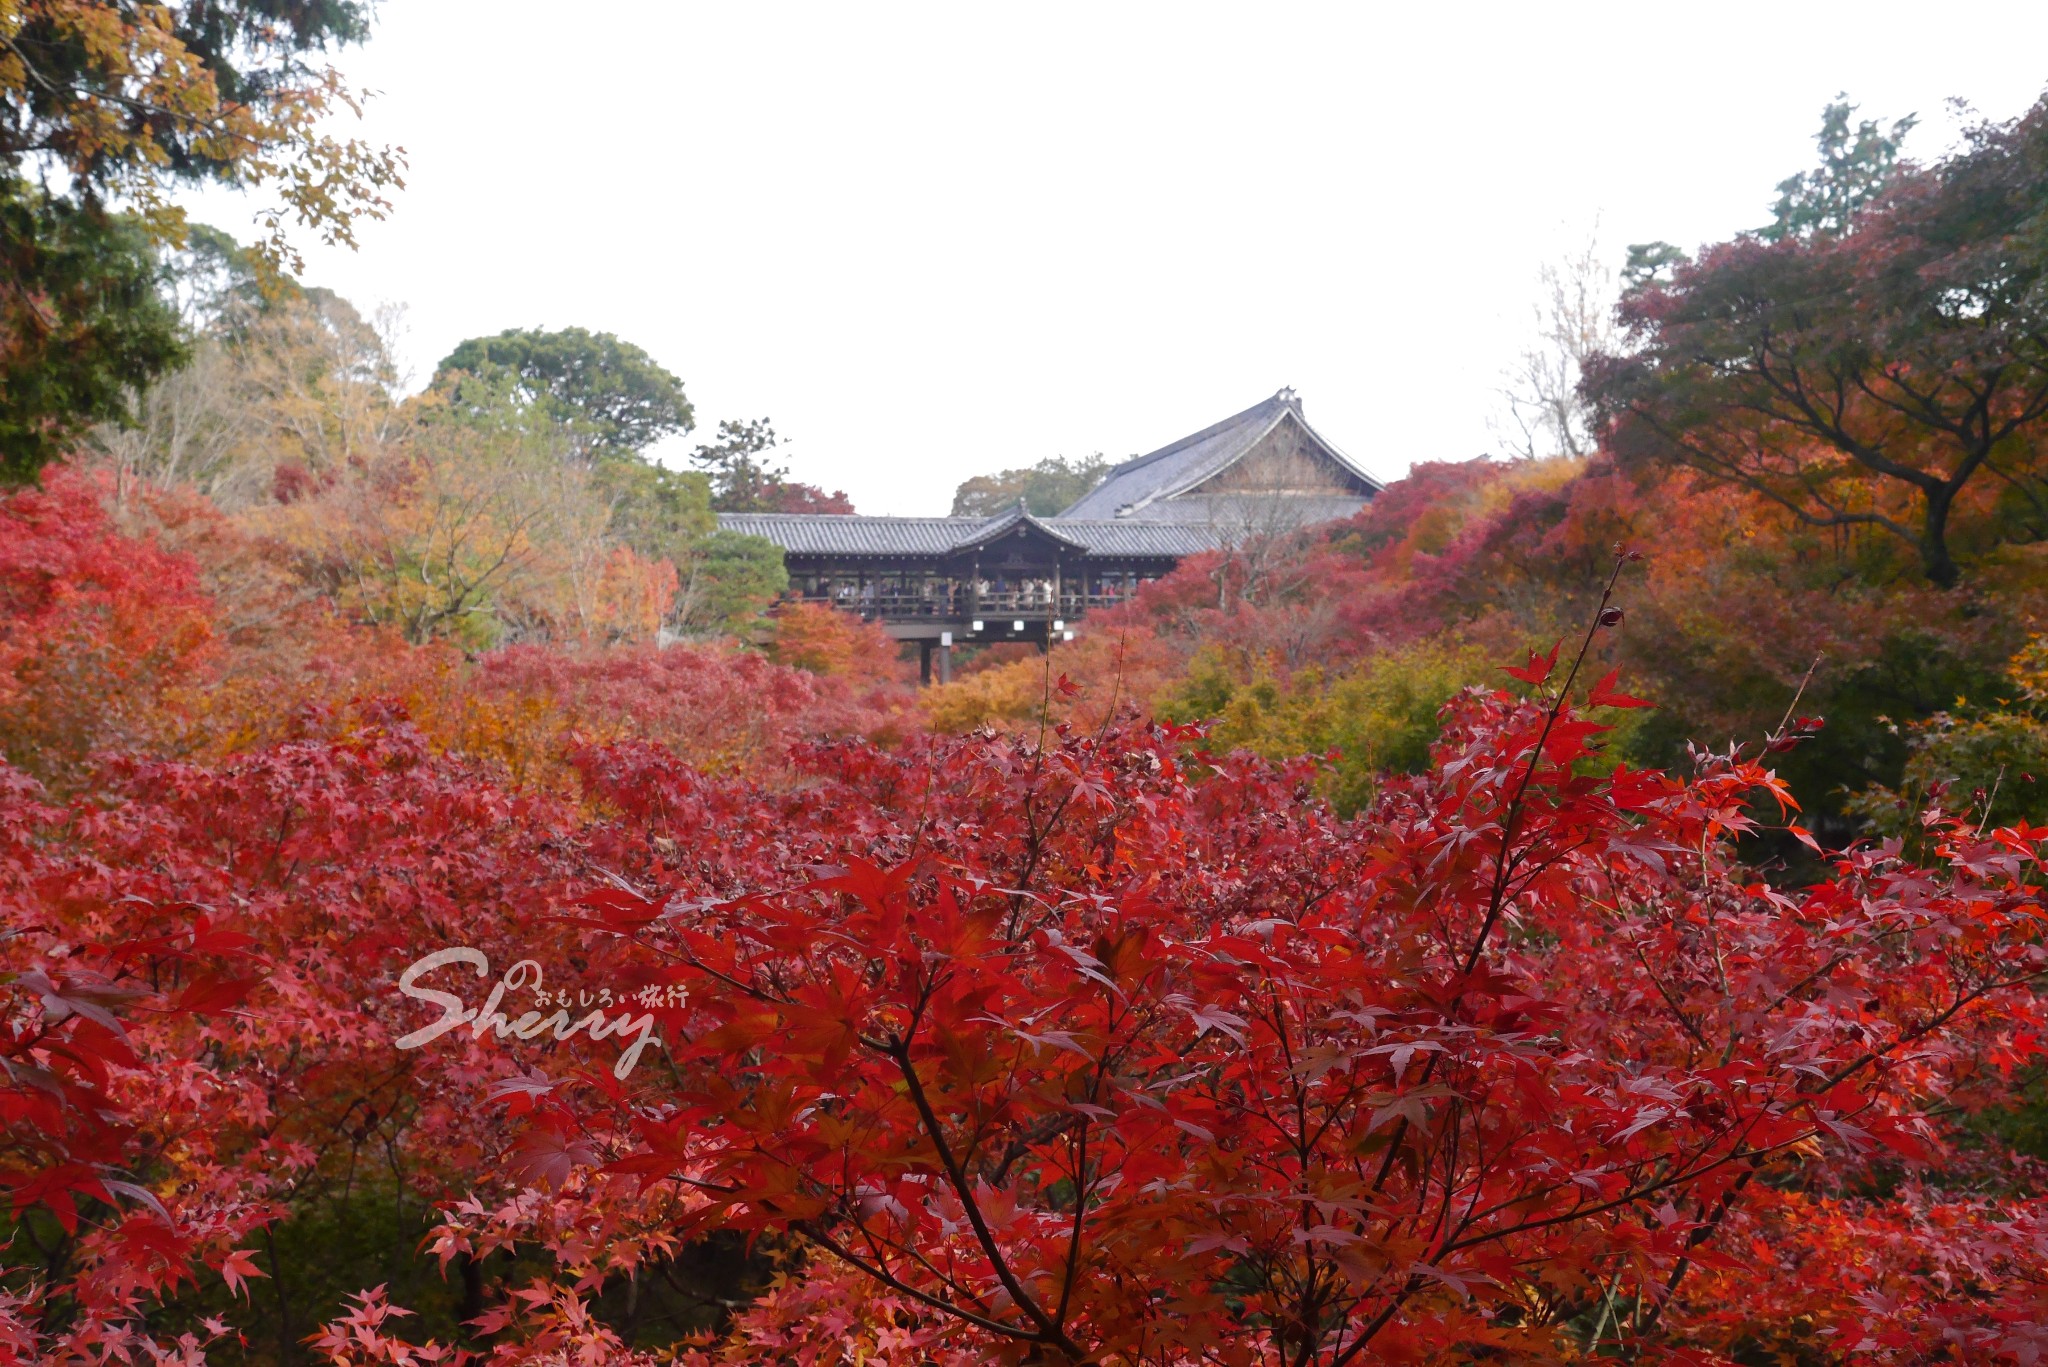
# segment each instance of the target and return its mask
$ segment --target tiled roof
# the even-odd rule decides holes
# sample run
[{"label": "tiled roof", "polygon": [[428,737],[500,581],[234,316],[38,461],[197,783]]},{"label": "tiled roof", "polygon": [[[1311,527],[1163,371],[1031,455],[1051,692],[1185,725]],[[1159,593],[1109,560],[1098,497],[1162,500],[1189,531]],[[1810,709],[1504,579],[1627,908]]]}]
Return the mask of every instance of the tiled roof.
[{"label": "tiled roof", "polygon": [[1028,524],[1042,533],[1074,550],[1087,550],[1086,544],[1066,534],[1054,524],[1030,515],[1021,499],[1017,505],[1005,512],[983,522],[981,526],[963,537],[955,546],[956,550],[986,544],[1010,532],[1019,525]]},{"label": "tiled roof", "polygon": [[945,555],[965,537],[989,520],[976,517],[907,517],[815,514],[725,513],[717,518],[721,529],[762,537],[793,553],[831,555]]},{"label": "tiled roof", "polygon": [[[1200,493],[1156,500],[1135,517],[1116,519],[1117,525],[1173,523],[1212,526],[1233,540],[1261,533],[1272,533],[1350,518],[1370,502],[1362,496],[1306,494]],[[1054,525],[1061,525],[1064,519],[1049,519]]]},{"label": "tiled roof", "polygon": [[1072,519],[1063,517],[1044,519],[1045,524],[1086,545],[1089,557],[1181,557],[1221,547],[1228,538],[1223,528],[1198,524],[1138,523],[1127,520]]},{"label": "tiled roof", "polygon": [[1034,518],[1014,510],[994,518],[968,517],[899,517],[814,514],[720,514],[720,528],[765,538],[792,554],[826,556],[942,557],[980,545],[1022,521],[1092,557],[1144,557],[1177,558],[1220,546],[1227,537],[1225,529],[1207,525],[1098,519]]},{"label": "tiled roof", "polygon": [[[1381,486],[1307,425],[1292,390],[1284,391],[1201,432],[1113,468],[1102,483],[1056,517],[1032,517],[1021,504],[993,517],[917,517],[756,513],[719,515],[722,529],[763,537],[795,555],[842,557],[939,558],[970,551],[1027,524],[1045,537],[1094,558],[1180,558],[1256,535],[1345,518],[1356,512]],[[1359,481],[1359,495],[1189,492],[1245,456],[1279,424],[1291,420],[1320,452]]]},{"label": "tiled roof", "polygon": [[1101,483],[1062,512],[1060,518],[1155,518],[1164,511],[1160,505],[1221,472],[1248,453],[1272,429],[1290,416],[1329,458],[1359,480],[1366,491],[1376,493],[1382,486],[1306,423],[1299,400],[1290,389],[1284,391],[1210,427],[1112,468]]}]

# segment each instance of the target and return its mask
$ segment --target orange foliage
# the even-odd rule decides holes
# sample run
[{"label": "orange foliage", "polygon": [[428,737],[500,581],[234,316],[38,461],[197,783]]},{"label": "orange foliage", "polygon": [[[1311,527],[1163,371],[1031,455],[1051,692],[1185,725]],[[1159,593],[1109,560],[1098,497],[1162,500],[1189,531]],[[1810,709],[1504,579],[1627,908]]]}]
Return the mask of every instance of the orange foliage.
[{"label": "orange foliage", "polygon": [[[198,495],[141,489],[110,513],[105,482],[57,469],[42,490],[19,490],[0,503],[0,744],[15,763],[49,777],[82,776],[100,747],[213,762],[290,739],[347,736],[363,723],[362,701],[385,698],[401,707],[434,750],[498,765],[512,782],[573,794],[579,787],[568,757],[580,745],[628,739],[652,740],[704,771],[770,773],[797,740],[851,735],[894,736],[906,701],[893,644],[877,629],[828,612],[793,617],[809,629],[797,668],[727,644],[679,646],[527,645],[470,658],[449,642],[408,643],[392,628],[353,623],[294,574],[292,548],[245,529]],[[674,589],[674,567],[616,548],[598,574],[599,599],[585,619],[625,624],[649,637]]]},{"label": "orange foliage", "polygon": [[664,613],[679,591],[679,578],[673,561],[646,558],[625,545],[612,547],[597,575],[595,610],[585,616],[585,637],[608,633],[628,639],[652,640],[661,628]]},{"label": "orange foliage", "polygon": [[897,642],[880,626],[816,602],[799,601],[782,604],[775,609],[765,650],[771,660],[820,676],[844,679],[857,686],[866,687],[904,681],[906,674]]},{"label": "orange foliage", "polygon": [[1181,675],[1192,648],[1188,639],[1159,630],[1156,618],[1169,585],[1186,581],[1176,576],[1145,587],[1132,604],[1093,613],[1077,626],[1075,641],[1056,643],[1046,656],[1034,651],[965,671],[951,683],[926,690],[920,701],[927,725],[938,731],[957,734],[986,725],[1004,729],[1034,728],[1046,721],[1093,729],[1130,710],[1143,711]]},{"label": "orange foliage", "polygon": [[[1616,543],[1644,551],[1643,577],[1612,634],[1617,660],[1666,703],[1655,715],[1632,719],[1614,741],[1621,752],[1648,764],[1683,764],[1685,742],[1763,734],[1804,687],[1802,709],[1830,716],[1829,734],[1785,763],[1800,795],[1837,823],[1844,794],[1890,779],[1904,755],[1893,723],[1952,705],[1955,695],[1990,689],[2039,619],[2048,548],[2012,546],[1984,565],[1979,584],[1952,593],[1929,588],[1883,533],[1819,532],[1735,489],[1624,472],[1599,456],[1590,460],[1426,463],[1391,485],[1352,521],[1187,561],[1119,613],[1091,614],[1053,669],[1083,686],[1079,701],[1054,698],[1051,717],[1088,717],[1110,697],[1184,717],[1234,715],[1233,741],[1267,754],[1373,751],[1376,739],[1331,721],[1349,684],[1423,648],[1435,660],[1487,660],[1557,639],[1585,616]],[[932,726],[945,730],[1036,724],[1046,696],[1044,667],[1021,661],[939,690],[925,703]],[[1490,682],[1490,670],[1477,666],[1447,686]]]}]

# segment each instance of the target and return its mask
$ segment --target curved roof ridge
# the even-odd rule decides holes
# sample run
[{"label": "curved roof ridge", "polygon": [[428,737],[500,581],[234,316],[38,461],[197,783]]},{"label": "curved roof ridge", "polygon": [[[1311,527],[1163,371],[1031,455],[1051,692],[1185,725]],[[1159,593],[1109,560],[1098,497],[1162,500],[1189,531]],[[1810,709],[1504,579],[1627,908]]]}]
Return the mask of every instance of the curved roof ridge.
[{"label": "curved roof ridge", "polygon": [[1191,432],[1178,441],[1171,441],[1156,450],[1132,457],[1120,465],[1110,465],[1110,475],[1114,475],[1123,469],[1135,469],[1198,443],[1217,436],[1255,416],[1278,416],[1278,411],[1289,405],[1277,394],[1271,398],[1267,398],[1240,412],[1234,412],[1222,422],[1211,422],[1199,432]]},{"label": "curved roof ridge", "polygon": [[1192,490],[1221,472],[1243,456],[1249,447],[1264,439],[1279,423],[1291,415],[1303,432],[1349,473],[1358,478],[1375,493],[1385,487],[1308,423],[1298,405],[1288,403],[1269,423],[1239,449],[1216,457],[1185,472],[1179,482],[1165,486],[1135,506],[1142,507],[1149,503],[1177,497]]},{"label": "curved roof ridge", "polygon": [[1178,478],[1134,503],[1134,507],[1141,508],[1151,503],[1178,496],[1208,480],[1242,459],[1249,450],[1269,435],[1293,410],[1285,404],[1245,440],[1211,455],[1208,459],[1195,463]]},{"label": "curved roof ridge", "polygon": [[[1291,393],[1284,390],[1225,419],[1146,454],[1112,467],[1098,484],[1061,511],[1060,516],[1114,516],[1119,508],[1143,506],[1157,495],[1161,489],[1178,483],[1179,477],[1170,467],[1179,459],[1194,459],[1201,467],[1210,464],[1219,453],[1232,460],[1260,438],[1293,404]],[[1213,448],[1206,454],[1201,454],[1203,447]]]},{"label": "curved roof ridge", "polygon": [[1295,419],[1310,436],[1344,467],[1360,479],[1376,494],[1384,489],[1384,484],[1367,471],[1338,446],[1307,422],[1304,411],[1297,404],[1293,410]]},{"label": "curved roof ridge", "polygon": [[1030,513],[1024,500],[1020,498],[1014,506],[988,519],[970,535],[960,538],[955,544],[959,550],[982,544],[1018,525],[1029,525],[1048,537],[1075,549],[1086,549],[1085,544],[1063,534],[1047,522]]},{"label": "curved roof ridge", "polygon": [[1217,436],[1255,416],[1268,415],[1277,417],[1277,410],[1283,410],[1289,405],[1276,394],[1207,427],[1154,450],[1110,467],[1103,480],[1105,484],[1119,474],[1136,470],[1159,459],[1172,455],[1186,448]]},{"label": "curved roof ridge", "polygon": [[1290,415],[1308,441],[1360,484],[1363,496],[1369,497],[1383,486],[1306,422],[1299,397],[1290,389],[1282,389],[1272,396],[1217,423],[1149,453],[1111,468],[1097,485],[1060,512],[1061,517],[1126,517],[1152,505],[1182,495],[1239,461]]},{"label": "curved roof ridge", "polygon": [[868,523],[888,522],[902,524],[928,524],[955,523],[966,525],[982,523],[988,519],[972,515],[845,514],[835,513],[747,511],[743,512],[720,512],[715,515],[721,519],[754,519],[774,521],[807,522],[822,518],[858,519]]}]

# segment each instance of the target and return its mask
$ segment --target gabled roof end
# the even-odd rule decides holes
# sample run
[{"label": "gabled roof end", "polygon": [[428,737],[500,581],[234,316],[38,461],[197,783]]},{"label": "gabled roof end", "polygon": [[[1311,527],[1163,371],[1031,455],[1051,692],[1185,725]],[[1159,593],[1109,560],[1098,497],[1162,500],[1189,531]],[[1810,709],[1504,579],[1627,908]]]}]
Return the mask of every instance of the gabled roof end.
[{"label": "gabled roof end", "polygon": [[1103,480],[1058,515],[1062,518],[1137,518],[1149,504],[1178,497],[1240,460],[1281,423],[1291,417],[1312,444],[1361,485],[1365,498],[1379,491],[1381,485],[1306,422],[1300,397],[1291,387],[1278,390],[1273,396],[1207,428],[1112,468]]}]

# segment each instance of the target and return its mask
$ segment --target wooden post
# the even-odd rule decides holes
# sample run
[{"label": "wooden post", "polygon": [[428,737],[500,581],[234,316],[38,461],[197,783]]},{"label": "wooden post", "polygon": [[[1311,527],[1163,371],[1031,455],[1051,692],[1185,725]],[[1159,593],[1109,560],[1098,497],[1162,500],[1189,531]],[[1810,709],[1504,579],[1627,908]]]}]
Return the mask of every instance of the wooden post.
[{"label": "wooden post", "polygon": [[920,675],[921,683],[928,685],[932,682],[933,650],[933,642],[923,640],[920,644]]}]

